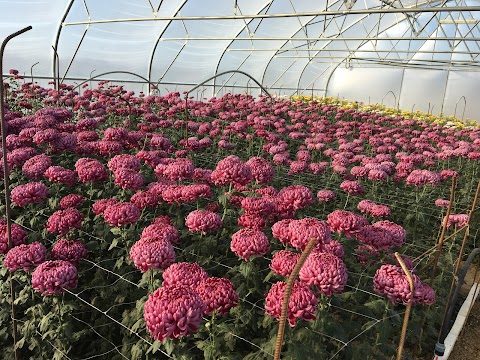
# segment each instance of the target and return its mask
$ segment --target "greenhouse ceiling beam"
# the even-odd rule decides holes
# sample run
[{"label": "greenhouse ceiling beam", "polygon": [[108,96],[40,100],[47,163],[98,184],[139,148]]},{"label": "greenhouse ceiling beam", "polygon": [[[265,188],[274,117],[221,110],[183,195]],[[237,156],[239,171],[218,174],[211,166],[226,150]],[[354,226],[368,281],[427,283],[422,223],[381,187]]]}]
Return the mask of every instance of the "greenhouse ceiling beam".
[{"label": "greenhouse ceiling beam", "polygon": [[[313,48],[309,49],[305,48],[295,48],[293,49],[232,49],[228,50],[228,51],[269,52],[276,52],[280,51],[285,52],[294,52],[299,51],[304,52],[308,51],[337,52],[367,52],[390,53],[410,53],[445,54],[480,54],[480,52],[470,51],[462,51],[440,50],[402,50],[398,50],[394,49],[390,50],[380,50],[370,49],[372,50],[333,49],[324,48],[318,49]],[[274,57],[283,57],[278,55],[274,55]],[[292,57],[296,57],[293,54]]]},{"label": "greenhouse ceiling beam", "polygon": [[[237,36],[241,34],[246,28],[248,32],[248,25],[254,20],[252,19],[245,21],[245,22],[241,28],[236,33],[235,37],[228,39],[229,43],[224,47],[222,53],[218,59],[215,68],[215,74],[217,74],[224,56],[225,56],[227,50],[236,39],[236,36]],[[271,0],[265,4],[258,10],[257,14],[261,14],[263,11],[268,12],[273,2],[273,0]],[[216,83],[217,78],[214,78],[213,80],[212,97],[215,93],[215,89]],[[260,20],[255,31],[257,30],[263,20]],[[262,78],[262,82],[263,84],[263,80]]]},{"label": "greenhouse ceiling beam", "polygon": [[463,12],[467,11],[474,12],[480,12],[480,6],[462,6],[458,7],[426,7],[396,8],[370,9],[344,10],[332,10],[315,12],[268,14],[236,15],[193,16],[169,16],[155,17],[133,18],[110,19],[100,20],[93,20],[70,22],[62,22],[62,26],[67,26],[93,24],[99,24],[125,22],[165,21],[195,21],[228,20],[260,19],[269,18],[315,17],[317,16],[342,15],[358,15],[364,14],[368,15],[375,14],[381,14],[398,13],[402,14],[409,13],[429,13],[452,12]]},{"label": "greenhouse ceiling beam", "polygon": [[[165,33],[168,29],[170,24],[171,24],[171,21],[169,21],[159,35],[152,49],[150,58],[149,62],[148,73],[147,77],[150,82],[152,79],[153,62],[157,48],[159,44],[161,38]],[[175,11],[174,15],[176,16],[183,8],[186,4],[187,4],[188,0],[184,0],[177,8]],[[166,72],[165,72],[161,78],[160,79],[164,77],[166,73]],[[160,8],[161,2],[160,4],[158,9]],[[182,48],[182,50],[185,45],[185,43]],[[168,67],[167,72],[168,71],[170,67]],[[178,58],[178,53],[177,56]]]},{"label": "greenhouse ceiling beam", "polygon": [[346,38],[336,37],[318,37],[298,38],[276,37],[269,38],[263,37],[254,38],[254,37],[245,38],[211,37],[207,38],[203,37],[185,37],[163,38],[159,41],[236,41],[368,41],[372,40],[379,41],[383,40],[394,41],[402,41],[400,40],[411,41],[415,40],[422,41],[457,41],[480,41],[480,38],[449,37],[416,37],[412,36],[406,37],[375,37],[350,37]]},{"label": "greenhouse ceiling beam", "polygon": [[[63,25],[72,7],[75,0],[70,0],[62,16],[62,18],[59,25],[58,24],[57,32],[55,38],[54,49],[58,49],[59,41],[63,27]],[[55,52],[54,52],[52,60],[52,71],[53,77],[55,80],[57,72],[56,66],[57,68],[56,56]]]}]

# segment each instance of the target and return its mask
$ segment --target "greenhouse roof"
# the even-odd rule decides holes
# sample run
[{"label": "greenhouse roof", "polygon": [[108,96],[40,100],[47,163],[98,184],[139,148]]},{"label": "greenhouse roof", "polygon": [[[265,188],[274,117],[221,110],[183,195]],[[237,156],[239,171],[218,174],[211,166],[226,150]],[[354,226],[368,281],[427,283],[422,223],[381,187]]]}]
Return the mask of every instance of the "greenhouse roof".
[{"label": "greenhouse roof", "polygon": [[[345,76],[345,70],[363,68],[370,74],[378,69],[401,69],[401,82],[411,77],[404,69],[421,70],[428,81],[438,77],[439,70],[444,74],[455,73],[449,82],[479,70],[480,32],[478,26],[480,5],[478,0],[435,1],[389,0],[336,0],[322,1],[276,0],[190,1],[184,0],[140,1],[44,0],[10,1],[0,0],[1,25],[0,34],[2,38],[23,27],[33,25],[33,30],[12,41],[6,52],[6,69],[14,68],[27,75],[34,74],[36,78],[58,76],[60,80],[79,81],[106,73],[103,79],[157,83],[171,90],[173,85],[189,87],[226,70],[243,70],[274,92],[289,94],[296,93],[336,94],[338,86],[332,87],[332,77],[339,83]],[[253,86],[249,79],[239,74],[229,74],[211,81],[211,95],[217,94],[224,85],[232,89]],[[59,54],[58,70],[54,49]],[[442,98],[447,97],[447,85]]]}]

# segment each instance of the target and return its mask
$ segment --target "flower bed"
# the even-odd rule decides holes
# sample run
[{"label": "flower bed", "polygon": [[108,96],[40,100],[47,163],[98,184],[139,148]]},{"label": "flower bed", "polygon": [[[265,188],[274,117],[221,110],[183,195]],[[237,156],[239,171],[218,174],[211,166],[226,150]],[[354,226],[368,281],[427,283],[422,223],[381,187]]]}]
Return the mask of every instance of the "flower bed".
[{"label": "flower bed", "polygon": [[[17,290],[16,308],[19,327],[19,347],[22,353],[33,358],[81,358],[102,354],[106,358],[143,359],[145,355],[192,359],[253,359],[270,358],[274,347],[281,301],[287,278],[310,238],[319,239],[294,285],[288,311],[289,329],[285,335],[284,355],[288,358],[374,357],[389,358],[396,352],[405,303],[412,298],[406,279],[392,254],[399,250],[415,275],[414,308],[407,337],[407,345],[434,344],[445,304],[452,265],[461,234],[449,240],[432,288],[429,284],[431,268],[427,266],[434,254],[421,255],[435,244],[444,218],[452,176],[459,179],[448,235],[461,227],[474,194],[480,156],[480,129],[453,129],[434,124],[318,103],[229,94],[203,102],[182,99],[178,92],[160,96],[139,96],[107,83],[78,93],[64,84],[60,90],[46,89],[26,83],[9,88],[7,155],[12,190],[13,248],[8,252],[5,221],[0,222],[0,245],[4,266],[0,268],[0,320],[9,324],[8,270],[12,271]],[[0,331],[0,342],[7,355],[12,353],[11,328]]]}]

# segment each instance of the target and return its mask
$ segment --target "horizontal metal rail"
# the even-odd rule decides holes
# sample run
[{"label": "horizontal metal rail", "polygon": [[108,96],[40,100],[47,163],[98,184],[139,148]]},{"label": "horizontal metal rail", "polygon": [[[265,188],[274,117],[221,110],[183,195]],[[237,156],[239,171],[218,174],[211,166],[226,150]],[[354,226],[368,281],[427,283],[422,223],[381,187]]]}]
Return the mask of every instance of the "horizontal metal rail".
[{"label": "horizontal metal rail", "polygon": [[390,37],[384,36],[380,37],[376,36],[364,37],[340,37],[337,34],[333,37],[253,37],[255,36],[249,37],[164,37],[159,40],[162,41],[234,41],[301,41],[366,41],[370,40],[379,41],[452,41],[480,41],[480,38],[476,37],[430,37],[418,37],[414,36],[394,37]]},{"label": "horizontal metal rail", "polygon": [[91,20],[71,22],[63,22],[62,26],[111,23],[126,22],[164,21],[201,21],[224,20],[266,19],[271,18],[276,18],[280,19],[285,18],[312,17],[323,16],[340,15],[379,14],[423,13],[462,12],[480,12],[480,6],[461,6],[457,7],[422,7],[400,8],[357,9],[353,10],[331,10],[314,12],[292,13],[267,14],[237,15],[224,15],[202,16],[163,16],[136,18],[106,19],[100,20]]}]

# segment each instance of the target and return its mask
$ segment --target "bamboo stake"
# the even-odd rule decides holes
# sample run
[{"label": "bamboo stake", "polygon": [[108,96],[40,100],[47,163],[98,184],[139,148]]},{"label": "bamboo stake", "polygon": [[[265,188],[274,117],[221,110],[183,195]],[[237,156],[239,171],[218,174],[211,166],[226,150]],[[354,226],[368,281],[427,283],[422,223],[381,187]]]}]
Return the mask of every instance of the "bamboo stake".
[{"label": "bamboo stake", "polygon": [[274,360],[280,360],[280,358],[283,340],[287,316],[289,302],[294,282],[299,272],[307,258],[311,252],[317,240],[316,238],[312,238],[307,245],[300,257],[297,263],[289,277],[286,284],[285,291],[282,304],[281,313],[274,354]]},{"label": "bamboo stake", "polygon": [[413,300],[414,296],[414,286],[413,279],[410,272],[405,265],[401,256],[396,251],[395,256],[402,269],[407,277],[409,284],[411,293],[410,300],[407,304],[403,322],[400,340],[397,352],[396,360],[401,360],[403,352],[404,343],[405,341],[407,328]]}]

